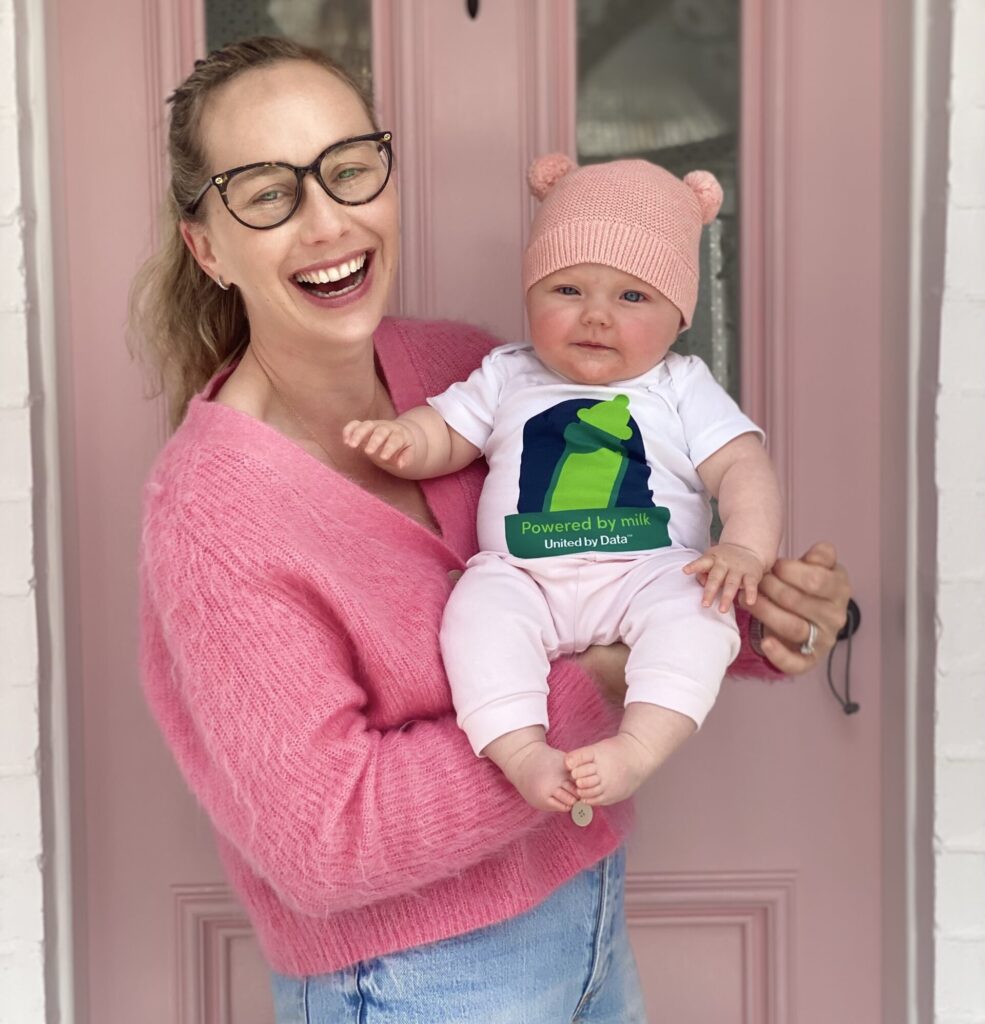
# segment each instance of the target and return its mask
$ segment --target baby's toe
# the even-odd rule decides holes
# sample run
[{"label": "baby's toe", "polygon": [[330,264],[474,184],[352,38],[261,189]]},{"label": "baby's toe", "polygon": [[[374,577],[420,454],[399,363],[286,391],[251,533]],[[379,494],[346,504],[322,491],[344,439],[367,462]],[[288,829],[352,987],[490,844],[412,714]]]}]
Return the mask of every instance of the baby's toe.
[{"label": "baby's toe", "polygon": [[593,762],[579,766],[571,771],[572,778],[579,787],[590,782],[599,779],[599,774],[597,765]]},{"label": "baby's toe", "polygon": [[568,753],[565,757],[565,765],[569,772],[573,774],[577,768],[587,764],[593,763],[595,759],[595,755],[592,747],[584,747]]},{"label": "baby's toe", "polygon": [[560,804],[562,809],[567,810],[571,808],[577,801],[577,796],[573,794],[564,787],[558,787],[552,795],[552,800]]},{"label": "baby's toe", "polygon": [[596,778],[592,780],[578,783],[578,791],[579,799],[590,800],[599,797],[603,795],[603,786],[600,779]]}]

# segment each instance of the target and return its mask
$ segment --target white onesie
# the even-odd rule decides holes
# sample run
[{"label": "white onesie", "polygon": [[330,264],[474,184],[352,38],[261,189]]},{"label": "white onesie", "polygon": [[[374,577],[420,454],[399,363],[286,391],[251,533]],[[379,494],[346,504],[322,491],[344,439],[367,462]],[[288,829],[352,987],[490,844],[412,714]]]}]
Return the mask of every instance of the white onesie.
[{"label": "white onesie", "polygon": [[762,433],[720,386],[700,358],[672,353],[640,377],[605,385],[576,385],[543,365],[527,343],[494,348],[468,379],[427,400],[453,429],[482,450],[490,467],[477,510],[480,553],[470,560],[446,607],[440,640],[460,724],[477,753],[501,734],[533,723],[548,726],[546,707],[548,661],[560,655],[622,640],[630,646],[627,702],[643,700],[682,712],[701,724],[714,702],[723,674],[739,650],[734,614],[701,607],[702,588],[680,569],[708,546],[712,511],[696,467],[729,441],[746,432]]}]

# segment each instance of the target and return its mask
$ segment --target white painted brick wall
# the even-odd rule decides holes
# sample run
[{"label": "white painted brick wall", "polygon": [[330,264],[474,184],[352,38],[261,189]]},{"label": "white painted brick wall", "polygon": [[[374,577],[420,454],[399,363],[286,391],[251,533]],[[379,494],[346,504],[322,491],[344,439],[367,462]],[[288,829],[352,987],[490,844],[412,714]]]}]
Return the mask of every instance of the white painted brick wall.
[{"label": "white painted brick wall", "polygon": [[25,215],[21,177],[24,133],[17,98],[17,80],[24,67],[25,42],[23,29],[17,22],[13,0],[0,0],[0,1024],[45,1024],[43,881],[42,877],[41,782],[39,772],[39,679],[33,557],[32,452],[29,405],[28,344],[32,312],[27,308],[25,269]]},{"label": "white painted brick wall", "polygon": [[953,0],[949,176],[944,284],[942,307],[936,453],[938,501],[938,631],[935,732],[935,1024],[985,1024],[985,65],[981,58],[985,42],[985,3],[981,0]]}]

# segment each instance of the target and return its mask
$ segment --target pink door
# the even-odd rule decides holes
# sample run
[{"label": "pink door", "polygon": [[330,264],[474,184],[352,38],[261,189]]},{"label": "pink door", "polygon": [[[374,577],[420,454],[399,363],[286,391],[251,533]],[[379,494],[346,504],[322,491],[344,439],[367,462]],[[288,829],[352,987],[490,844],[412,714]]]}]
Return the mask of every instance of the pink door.
[{"label": "pink door", "polygon": [[[902,785],[901,734],[894,693],[882,694],[882,681],[900,668],[902,584],[895,566],[903,529],[892,518],[904,437],[888,429],[904,391],[888,336],[885,283],[903,270],[882,216],[891,196],[875,194],[890,150],[881,125],[898,100],[882,89],[905,44],[883,31],[889,3],[746,0],[742,5],[739,234],[742,277],[731,315],[741,318],[741,391],[746,409],[765,425],[787,486],[790,552],[823,535],[835,540],[852,573],[866,622],[853,651],[852,676],[861,713],[846,718],[819,673],[796,683],[729,682],[703,731],[644,789],[632,846],[628,898],[632,932],[653,1020],[756,1024],[899,1021],[903,986],[898,918],[903,839],[894,828]],[[159,408],[145,402],[122,340],[128,282],[151,243],[149,226],[161,191],[162,98],[206,44],[202,9],[191,0],[90,0],[84,5],[61,0],[54,6],[55,196],[59,219],[62,409],[72,672],[76,914],[80,1021],[93,1024],[262,1023],[271,1019],[266,975],[246,922],[221,877],[207,823],[188,796],[143,706],[136,673],[135,567],[141,482],[165,434]],[[520,174],[534,154],[582,145],[586,44],[598,47],[617,19],[646,6],[615,1],[595,25],[578,23],[601,5],[561,0],[484,0],[473,20],[463,0],[375,0],[372,5],[374,79],[382,120],[398,137],[405,245],[397,307],[406,313],[468,318],[511,338],[523,333],[517,262],[529,214]],[[653,1],[651,21],[672,16],[698,32],[727,4]],[[264,5],[269,12],[292,12],[296,31],[324,28],[314,5]],[[653,28],[644,17],[627,33],[627,47]]]}]

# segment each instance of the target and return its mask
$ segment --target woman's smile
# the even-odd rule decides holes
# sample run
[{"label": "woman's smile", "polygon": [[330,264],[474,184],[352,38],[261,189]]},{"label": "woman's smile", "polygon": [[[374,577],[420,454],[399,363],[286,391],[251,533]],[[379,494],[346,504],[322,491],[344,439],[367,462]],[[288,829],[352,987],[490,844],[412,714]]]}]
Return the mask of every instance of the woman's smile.
[{"label": "woman's smile", "polygon": [[320,306],[335,307],[357,301],[371,288],[374,250],[365,250],[333,261],[322,261],[295,272],[290,278],[293,285],[310,301]]}]

